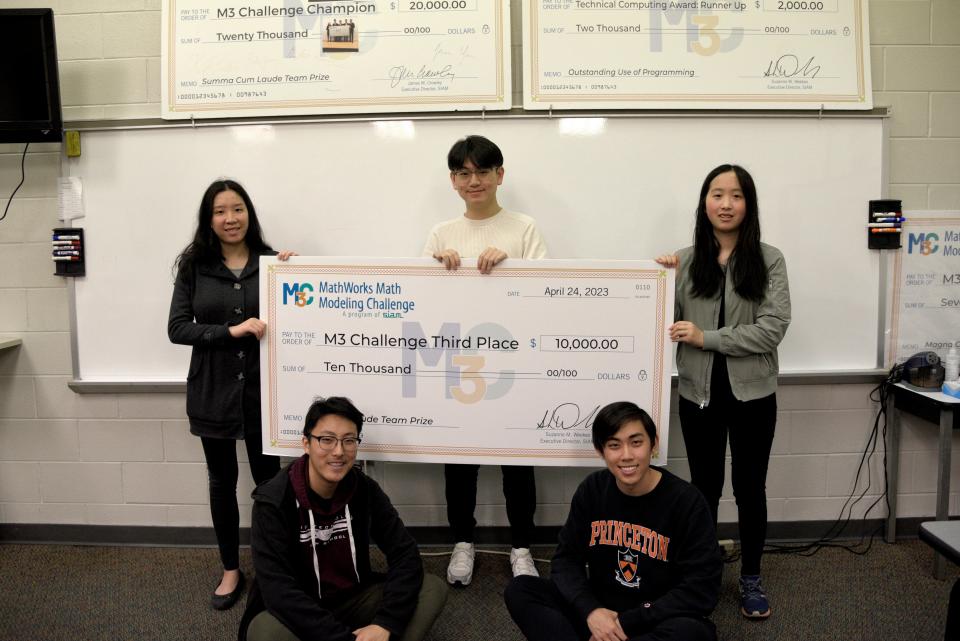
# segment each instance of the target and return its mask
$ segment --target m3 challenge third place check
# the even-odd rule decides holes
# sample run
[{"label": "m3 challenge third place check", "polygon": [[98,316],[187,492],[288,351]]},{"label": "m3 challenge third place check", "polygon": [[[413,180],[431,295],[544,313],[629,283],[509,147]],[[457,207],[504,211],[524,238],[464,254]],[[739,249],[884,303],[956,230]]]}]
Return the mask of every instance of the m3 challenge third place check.
[{"label": "m3 challenge third place check", "polygon": [[314,396],[348,396],[366,415],[360,456],[369,460],[566,465],[596,465],[590,430],[595,413],[609,401],[632,400],[648,411],[660,430],[658,462],[666,458],[672,349],[667,330],[673,315],[674,274],[650,261],[506,260],[485,276],[471,266],[449,271],[430,259],[340,259],[297,257],[284,264],[272,258],[261,258],[261,311],[269,332],[261,344],[264,452],[292,455],[300,449],[305,412]]}]

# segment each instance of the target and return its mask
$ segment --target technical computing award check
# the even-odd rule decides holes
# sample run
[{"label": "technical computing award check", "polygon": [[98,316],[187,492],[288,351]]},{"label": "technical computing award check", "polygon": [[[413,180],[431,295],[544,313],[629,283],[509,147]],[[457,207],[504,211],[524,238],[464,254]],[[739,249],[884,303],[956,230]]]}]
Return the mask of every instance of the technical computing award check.
[{"label": "technical computing award check", "polygon": [[872,102],[868,32],[867,0],[523,0],[524,48],[524,109],[574,108],[641,108],[800,109],[804,108],[871,109]]},{"label": "technical computing award check", "polygon": [[486,276],[469,266],[451,272],[429,259],[295,258],[284,264],[273,258],[261,258],[261,316],[269,325],[261,349],[264,452],[282,455],[299,454],[305,412],[314,396],[348,396],[366,416],[359,456],[369,460],[554,465],[595,465],[598,459],[591,442],[591,425],[598,410],[610,401],[631,400],[647,410],[661,431],[657,463],[666,461],[672,351],[667,329],[673,318],[674,274],[651,261],[506,260]]}]

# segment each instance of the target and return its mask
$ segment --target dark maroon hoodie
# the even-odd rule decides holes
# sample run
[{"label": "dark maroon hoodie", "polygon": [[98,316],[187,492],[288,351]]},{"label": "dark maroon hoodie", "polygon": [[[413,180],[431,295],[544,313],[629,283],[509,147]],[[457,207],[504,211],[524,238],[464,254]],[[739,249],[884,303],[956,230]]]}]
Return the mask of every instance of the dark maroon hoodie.
[{"label": "dark maroon hoodie", "polygon": [[337,486],[332,499],[323,499],[309,487],[309,463],[307,457],[301,457],[288,468],[288,475],[294,493],[299,515],[302,562],[313,567],[318,581],[320,598],[334,596],[339,593],[352,591],[360,582],[356,564],[356,546],[348,502],[353,498],[357,485],[357,474],[348,473]]},{"label": "dark maroon hoodie", "polygon": [[[326,641],[355,641],[351,629],[332,614],[331,609],[358,591],[380,582],[384,584],[382,600],[372,622],[389,630],[392,637],[401,637],[415,609],[423,577],[422,564],[416,543],[380,486],[357,468],[352,468],[338,485],[333,498],[327,501],[309,489],[308,479],[309,458],[305,455],[252,492],[254,500],[251,528],[251,549],[256,573],[240,627],[239,640],[245,640],[248,623],[265,608],[301,639],[322,639]],[[385,555],[388,569],[385,576],[372,572],[370,565],[370,546],[373,542]]]}]

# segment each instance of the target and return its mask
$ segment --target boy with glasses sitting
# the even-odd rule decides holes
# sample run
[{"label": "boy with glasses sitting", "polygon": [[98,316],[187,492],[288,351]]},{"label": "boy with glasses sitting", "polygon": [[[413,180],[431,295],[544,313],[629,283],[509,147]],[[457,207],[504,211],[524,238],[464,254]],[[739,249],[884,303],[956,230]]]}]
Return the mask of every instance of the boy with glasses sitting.
[{"label": "boy with glasses sitting", "polygon": [[[251,547],[256,577],[240,627],[239,641],[386,641],[390,639],[418,641],[424,638],[446,602],[446,588],[440,579],[424,573],[417,545],[381,488],[354,465],[364,416],[346,397],[316,399],[307,412],[303,434],[304,455],[255,490],[251,532]],[[371,571],[369,548],[372,540],[386,556],[388,570],[385,577]]]},{"label": "boy with glasses sitting", "polygon": [[[465,203],[466,209],[461,216],[436,225],[429,235],[422,255],[442,262],[447,269],[454,270],[460,266],[462,258],[476,259],[479,271],[485,275],[506,258],[537,259],[546,258],[546,247],[533,219],[526,215],[502,209],[497,199],[497,191],[504,179],[503,156],[498,146],[483,136],[471,135],[457,141],[449,151],[447,160],[452,187]],[[474,563],[474,545],[475,511],[479,465],[447,464],[445,470],[447,513],[455,544],[447,572],[448,583],[466,586],[471,582]],[[538,575],[529,548],[534,530],[533,518],[536,507],[536,489],[533,466],[505,466],[501,467],[503,477],[503,489],[513,548],[510,557],[513,575]]]}]

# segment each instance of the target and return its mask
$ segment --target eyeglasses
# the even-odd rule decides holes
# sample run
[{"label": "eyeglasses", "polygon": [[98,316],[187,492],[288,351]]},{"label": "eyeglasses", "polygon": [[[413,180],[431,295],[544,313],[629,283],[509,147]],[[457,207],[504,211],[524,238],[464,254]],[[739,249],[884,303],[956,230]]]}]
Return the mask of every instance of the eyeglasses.
[{"label": "eyeglasses", "polygon": [[339,442],[345,452],[352,452],[356,451],[361,441],[360,436],[348,436],[341,438],[328,435],[322,435],[318,436],[311,434],[307,434],[309,440],[311,438],[316,440],[322,450],[327,451],[335,450]]},{"label": "eyeglasses", "polygon": [[464,183],[469,182],[472,176],[476,176],[477,180],[484,181],[497,174],[498,167],[494,167],[492,168],[485,168],[473,170],[461,169],[453,172],[453,175],[456,181]]}]

